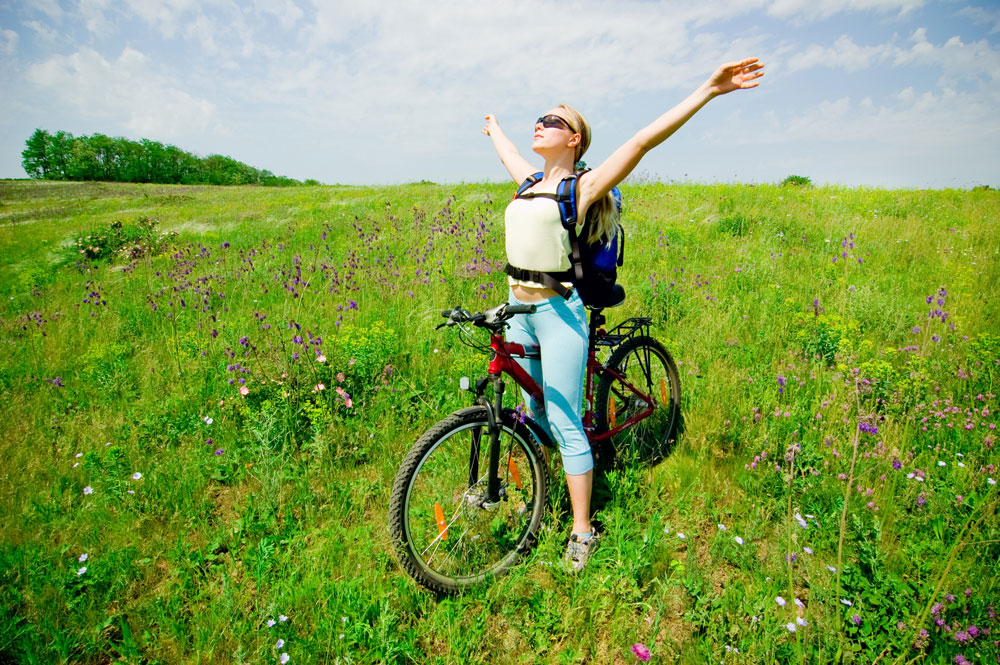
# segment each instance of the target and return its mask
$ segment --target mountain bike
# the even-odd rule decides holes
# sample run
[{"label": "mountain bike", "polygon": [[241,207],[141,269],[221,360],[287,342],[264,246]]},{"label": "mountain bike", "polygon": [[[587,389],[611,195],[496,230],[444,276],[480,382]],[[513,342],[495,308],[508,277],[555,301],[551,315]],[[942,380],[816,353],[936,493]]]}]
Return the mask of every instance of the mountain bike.
[{"label": "mountain bike", "polygon": [[[441,313],[448,320],[437,327],[456,327],[463,343],[490,354],[487,376],[473,382],[462,376],[460,387],[474,393],[474,405],[452,413],[423,433],[405,457],[394,481],[389,508],[390,533],[403,568],[424,586],[437,592],[453,593],[501,574],[533,547],[548,501],[549,471],[542,447],[557,448],[551,437],[520,407],[504,407],[505,375],[534,398],[535,403],[543,404],[542,389],[516,360],[540,357],[539,349],[505,341],[505,333],[511,316],[533,314],[535,305],[505,303],[484,312],[471,313],[459,306]],[[625,458],[656,462],[674,442],[680,418],[680,387],[677,366],[664,346],[650,335],[651,318],[630,318],[609,331],[603,328],[606,321],[601,309],[591,309],[588,357],[586,365],[584,427],[596,459],[603,465]],[[489,332],[488,344],[478,338],[473,328],[482,328]]]}]

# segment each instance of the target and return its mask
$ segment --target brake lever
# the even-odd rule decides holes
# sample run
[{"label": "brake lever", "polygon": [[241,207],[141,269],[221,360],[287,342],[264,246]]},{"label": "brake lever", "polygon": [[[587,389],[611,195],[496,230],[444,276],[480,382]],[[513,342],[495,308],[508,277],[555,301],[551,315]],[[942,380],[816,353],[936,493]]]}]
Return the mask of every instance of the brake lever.
[{"label": "brake lever", "polygon": [[471,319],[471,315],[459,305],[450,310],[442,311],[441,315],[449,320],[439,325],[434,330],[438,330],[444,327],[453,326]]}]

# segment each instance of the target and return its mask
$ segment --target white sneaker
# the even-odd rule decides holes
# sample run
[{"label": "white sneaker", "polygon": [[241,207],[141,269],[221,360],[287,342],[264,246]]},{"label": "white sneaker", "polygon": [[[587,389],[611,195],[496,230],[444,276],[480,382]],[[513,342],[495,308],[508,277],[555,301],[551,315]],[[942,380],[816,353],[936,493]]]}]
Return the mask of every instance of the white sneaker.
[{"label": "white sneaker", "polygon": [[595,531],[588,537],[581,540],[577,534],[571,534],[566,552],[564,556],[564,561],[574,572],[578,572],[585,567],[591,555],[600,545],[601,537],[599,533]]}]

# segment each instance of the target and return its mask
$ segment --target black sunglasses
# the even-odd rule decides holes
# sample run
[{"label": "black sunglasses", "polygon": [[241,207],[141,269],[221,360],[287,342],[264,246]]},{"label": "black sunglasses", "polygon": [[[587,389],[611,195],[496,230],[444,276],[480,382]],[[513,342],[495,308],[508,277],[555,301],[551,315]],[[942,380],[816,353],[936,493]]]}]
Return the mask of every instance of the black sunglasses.
[{"label": "black sunglasses", "polygon": [[562,118],[554,114],[550,114],[538,118],[535,125],[540,124],[546,128],[558,128],[567,130],[575,133],[571,126]]}]

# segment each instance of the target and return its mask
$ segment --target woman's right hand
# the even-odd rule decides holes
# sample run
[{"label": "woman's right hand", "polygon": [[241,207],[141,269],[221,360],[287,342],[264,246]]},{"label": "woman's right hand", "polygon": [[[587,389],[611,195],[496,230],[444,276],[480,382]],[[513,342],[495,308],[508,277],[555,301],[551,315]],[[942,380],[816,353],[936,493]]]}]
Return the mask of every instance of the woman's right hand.
[{"label": "woman's right hand", "polygon": [[490,114],[485,116],[485,124],[481,131],[484,135],[491,136],[491,132],[495,130],[499,129],[499,125],[494,115]]},{"label": "woman's right hand", "polygon": [[503,133],[494,115],[490,114],[485,116],[485,122],[481,132],[491,138],[493,146],[505,167],[516,184],[520,184],[530,175],[537,171],[533,166],[522,157],[516,147]]}]

